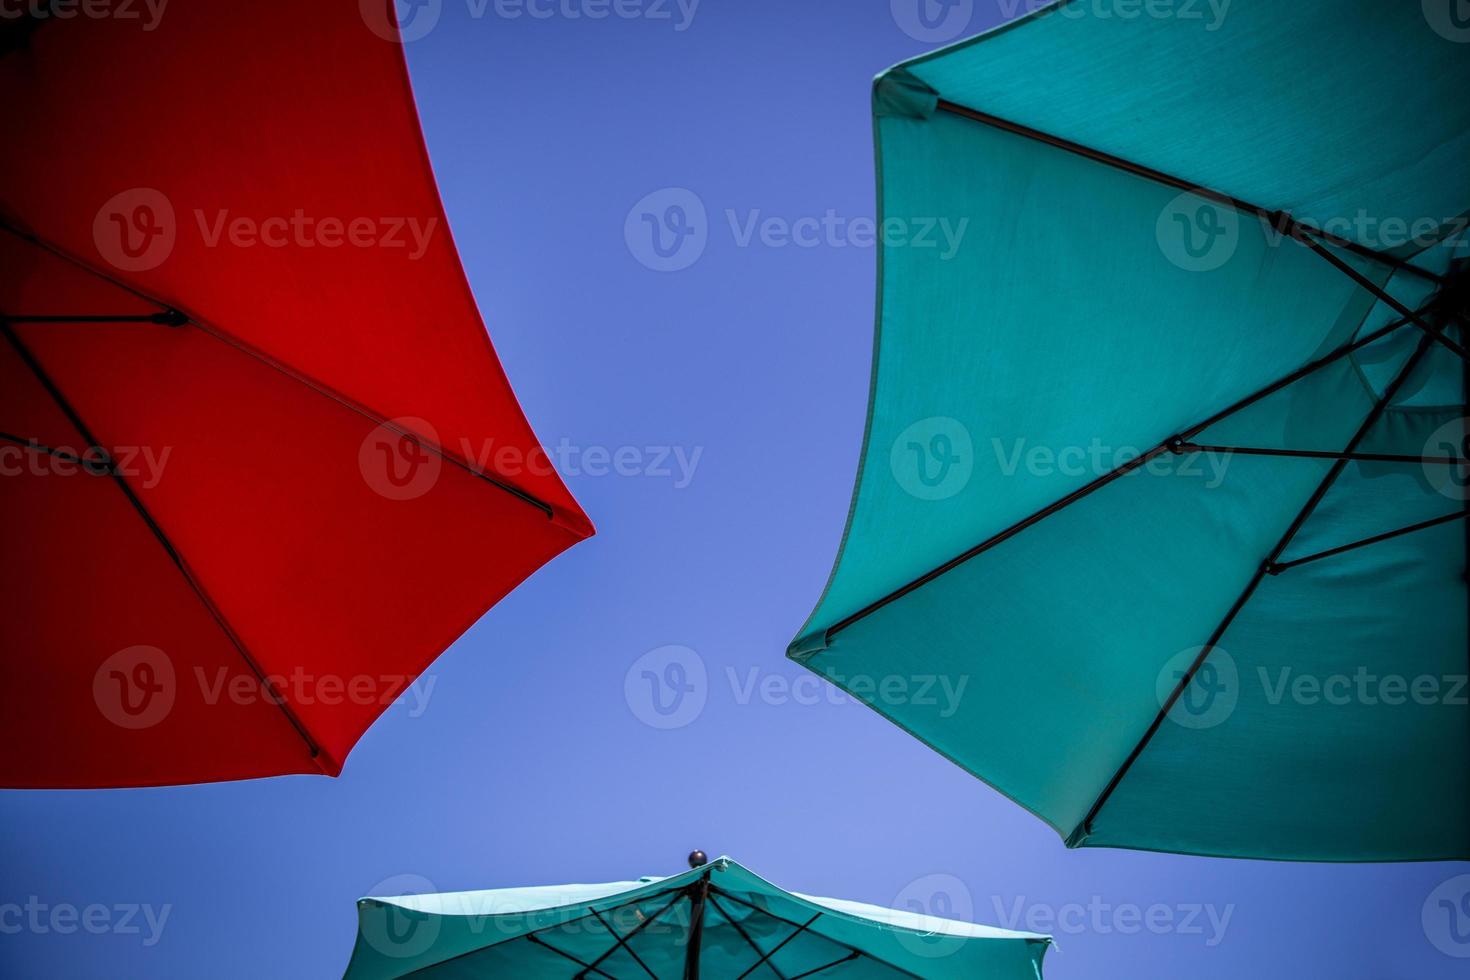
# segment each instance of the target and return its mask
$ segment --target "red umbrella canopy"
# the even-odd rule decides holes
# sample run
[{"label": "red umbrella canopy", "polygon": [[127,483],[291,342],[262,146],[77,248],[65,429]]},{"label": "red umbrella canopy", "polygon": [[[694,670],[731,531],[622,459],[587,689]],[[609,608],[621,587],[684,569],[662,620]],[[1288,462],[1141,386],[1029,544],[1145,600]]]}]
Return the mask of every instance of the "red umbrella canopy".
[{"label": "red umbrella canopy", "polygon": [[0,786],[79,787],[188,783],[294,773],[335,774],[368,725],[457,637],[535,569],[594,531],[542,452],[493,351],[464,276],[427,161],[402,53],[376,3],[169,4],[157,18],[143,4],[0,22],[0,110],[7,147],[0,157],[0,510],[4,523],[0,584]]}]

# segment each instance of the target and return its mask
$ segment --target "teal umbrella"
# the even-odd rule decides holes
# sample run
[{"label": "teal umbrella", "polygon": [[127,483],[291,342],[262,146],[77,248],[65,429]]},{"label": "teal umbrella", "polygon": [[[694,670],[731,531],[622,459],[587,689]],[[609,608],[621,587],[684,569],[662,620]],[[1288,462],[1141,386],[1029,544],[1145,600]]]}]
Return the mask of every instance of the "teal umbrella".
[{"label": "teal umbrella", "polygon": [[883,233],[874,374],[861,468],[840,553],[825,591],[789,654],[1045,820],[1071,844],[1233,856],[1342,861],[1470,858],[1470,724],[1465,563],[1466,216],[1470,198],[1470,29],[1447,3],[1240,0],[1217,19],[1206,5],[1144,5],[1131,16],[1101,16],[1097,4],[1062,4],[880,75],[873,97]]},{"label": "teal umbrella", "polygon": [[796,980],[807,977],[852,980],[909,977],[1038,980],[1050,937],[1002,930],[928,915],[785,892],[725,857],[708,864],[700,851],[690,856],[691,870],[677,876],[607,884],[528,888],[359,900],[359,936],[346,975],[349,980],[383,980],[410,976],[447,980],[488,977],[686,980]]}]

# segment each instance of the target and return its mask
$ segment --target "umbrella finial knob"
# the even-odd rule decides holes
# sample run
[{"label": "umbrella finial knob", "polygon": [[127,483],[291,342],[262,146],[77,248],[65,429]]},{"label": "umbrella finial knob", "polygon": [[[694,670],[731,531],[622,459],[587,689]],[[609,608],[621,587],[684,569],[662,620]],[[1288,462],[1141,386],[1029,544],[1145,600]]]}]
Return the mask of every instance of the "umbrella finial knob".
[{"label": "umbrella finial knob", "polygon": [[707,855],[701,850],[695,850],[688,855],[688,862],[691,869],[702,867],[708,863]]}]

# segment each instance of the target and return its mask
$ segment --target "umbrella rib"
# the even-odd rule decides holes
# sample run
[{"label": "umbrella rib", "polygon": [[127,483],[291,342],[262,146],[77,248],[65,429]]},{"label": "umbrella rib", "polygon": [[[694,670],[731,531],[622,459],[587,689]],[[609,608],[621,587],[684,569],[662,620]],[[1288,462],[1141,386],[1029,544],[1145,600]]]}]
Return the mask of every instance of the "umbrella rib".
[{"label": "umbrella rib", "polygon": [[[1078,846],[1091,835],[1096,818],[1161,727],[1165,719],[1269,572],[1333,486],[1348,464],[1347,459],[1337,459],[1266,559],[1262,562],[1189,668],[1182,676],[1142,737],[1109,781],[1084,818],[1067,839],[1068,847]],[[1347,446],[1346,453],[1352,453],[1370,433],[1390,405],[1400,389],[1427,352],[1433,339],[1425,335],[1397,375],[1381,394]]]},{"label": "umbrella rib", "polygon": [[527,940],[534,944],[565,958],[583,968],[582,975],[590,972],[614,980],[611,975],[586,962],[578,957],[541,940],[536,934],[532,933],[526,936]]},{"label": "umbrella rib", "polygon": [[1467,518],[1467,511],[1463,510],[1357,541],[1290,561],[1275,564],[1267,569],[1269,575],[1277,575],[1289,569],[1335,556],[1395,538]]},{"label": "umbrella rib", "polygon": [[[400,980],[419,975],[449,963],[463,960],[509,943],[532,938],[542,933],[566,927],[593,917],[593,912],[590,906],[588,912],[532,931],[518,936],[513,936],[425,965],[402,975]],[[606,911],[613,912],[641,902],[653,900],[674,892],[674,898],[655,915],[645,920],[645,924],[661,915],[682,896],[682,889],[667,889],[609,907]],[[588,965],[587,970],[608,976]],[[544,943],[539,943],[558,952],[562,952]],[[637,929],[629,937],[637,934]]]},{"label": "umbrella rib", "polygon": [[128,502],[150,531],[212,619],[253,673],[269,697],[282,711],[288,721],[305,743],[311,758],[321,768],[324,753],[320,745],[275,687],[193,573],[164,530],[115,466],[110,455],[99,443],[80,415],[37,359],[4,318],[0,315],[0,333],[33,374],[90,448],[97,453],[99,471],[104,471],[120,489]]},{"label": "umbrella rib", "polygon": [[798,936],[806,932],[809,928],[823,913],[817,912],[803,924],[797,927],[794,931],[759,958],[756,963],[740,974],[737,980],[743,980],[761,966],[767,964],[768,960]]},{"label": "umbrella rib", "polygon": [[605,920],[595,907],[589,907],[589,912],[603,925],[616,941],[637,963],[652,980],[658,980],[656,975],[641,958],[626,942],[612,925]]},{"label": "umbrella rib", "polygon": [[[181,310],[177,306],[142,291],[125,281],[100,270],[56,245],[0,219],[0,230],[43,250],[67,263],[144,301],[163,308],[164,312],[153,315],[162,318],[151,322],[190,326],[276,371],[370,421],[413,441],[417,446],[435,454],[477,478],[540,510],[549,519],[556,518],[553,506],[505,479],[476,466],[394,423],[383,416],[328,386],[260,351],[222,328]],[[66,316],[54,322],[84,322],[73,316]]]},{"label": "umbrella rib", "polygon": [[805,980],[805,979],[855,960],[862,956],[861,952],[857,950],[852,950],[848,955],[825,965],[811,970],[806,971],[789,979],[791,980]]},{"label": "umbrella rib", "polygon": [[[820,910],[806,925],[800,925],[794,921],[778,915],[767,909],[760,908],[716,886],[712,886],[712,891],[738,904],[797,929],[797,933],[788,938],[788,941],[804,930],[822,914]],[[917,975],[867,951],[858,949],[824,934],[812,933],[827,942],[846,949],[916,980],[922,980]],[[775,953],[779,946],[770,953]]]},{"label": "umbrella rib", "polygon": [[[719,913],[736,931],[747,944],[759,955],[763,955],[763,951],[737,920],[720,904],[716,895],[712,893],[709,897],[711,903]],[[768,962],[766,964],[776,975],[781,980],[789,980],[775,965]]]},{"label": "umbrella rib", "polygon": [[625,940],[619,940],[619,944],[606,951],[593,962],[592,968],[599,966],[613,954],[622,945],[636,937],[646,928],[684,898],[688,897],[687,889],[681,888],[676,890],[670,901],[652,915],[645,918],[631,931]]},{"label": "umbrella rib", "polygon": [[1323,460],[1341,460],[1351,462],[1375,462],[1423,465],[1462,465],[1470,461],[1452,456],[1423,456],[1396,454],[1349,452],[1250,447],[1203,445],[1185,441],[1172,444],[1170,449],[1177,454],[1204,453],[1222,455],[1238,455]]},{"label": "umbrella rib", "polygon": [[1103,151],[977,110],[939,97],[936,108],[957,116],[1064,150],[1121,171],[1199,196],[1266,221],[1290,234],[1302,232],[1317,236],[1334,245],[1389,267],[1436,282],[1442,281],[1440,277],[1405,260],[1323,231],[1304,225],[1284,212],[1256,205],[1220,191],[1198,185],[1184,179]]},{"label": "umbrella rib", "polygon": [[1299,227],[1287,231],[1296,240],[1314,252],[1362,288],[1368,291],[1401,316],[1406,318],[1442,346],[1452,351],[1463,360],[1470,361],[1470,350],[1449,338],[1437,327],[1425,319],[1426,313],[1412,311],[1380,286],[1328,250],[1313,233]]},{"label": "umbrella rib", "polygon": [[1409,317],[1402,317],[1336,349],[1236,402],[1136,458],[1123,464],[914,580],[839,621],[825,631],[824,642],[829,643],[838,634],[897,600],[918,589],[957,567],[1003,543],[1023,531],[1144,465],[1177,445],[1181,445],[1206,429],[1319,370],[1379,340],[1409,323]]}]

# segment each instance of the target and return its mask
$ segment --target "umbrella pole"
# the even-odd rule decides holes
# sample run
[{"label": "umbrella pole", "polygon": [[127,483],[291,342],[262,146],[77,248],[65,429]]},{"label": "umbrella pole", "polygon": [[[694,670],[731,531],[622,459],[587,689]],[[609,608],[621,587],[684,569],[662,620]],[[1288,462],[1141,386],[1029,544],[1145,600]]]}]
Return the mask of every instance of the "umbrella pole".
[{"label": "umbrella pole", "polygon": [[710,875],[707,871],[697,883],[690,888],[691,914],[690,936],[686,949],[685,980],[699,980],[705,908],[710,886]]}]

